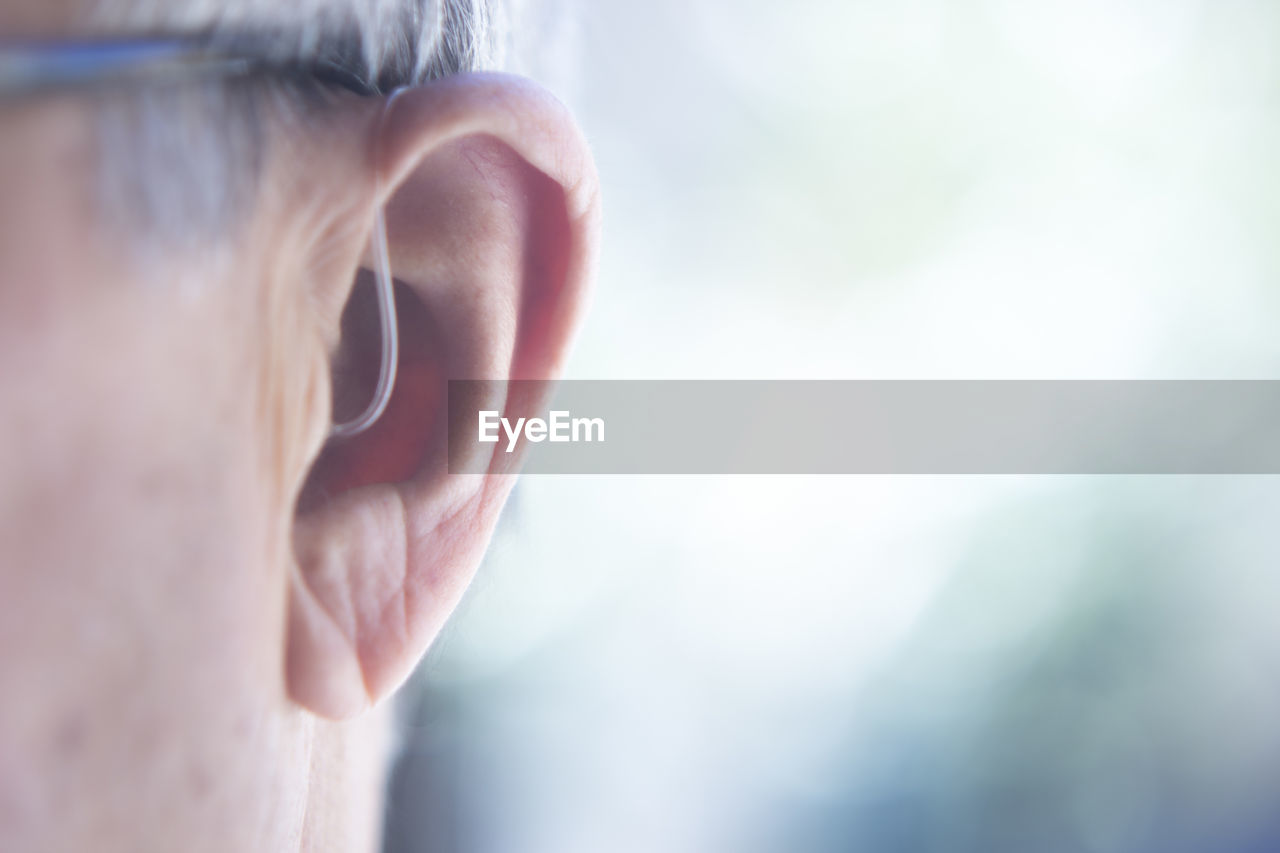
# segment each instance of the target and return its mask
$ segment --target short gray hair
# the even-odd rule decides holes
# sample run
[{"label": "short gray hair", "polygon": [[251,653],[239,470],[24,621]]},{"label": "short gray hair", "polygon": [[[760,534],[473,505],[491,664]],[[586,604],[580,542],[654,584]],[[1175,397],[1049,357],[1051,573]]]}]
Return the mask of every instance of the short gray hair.
[{"label": "short gray hair", "polygon": [[[194,35],[214,43],[247,45],[282,63],[335,66],[369,90],[383,92],[460,72],[499,68],[506,36],[499,0],[292,0],[96,0],[90,15],[93,30],[106,34],[156,33]],[[264,112],[286,110],[302,115],[316,100],[300,81],[247,79],[145,87],[139,92],[111,99],[103,111],[102,136],[104,192],[112,210],[125,209],[146,227],[148,236],[166,245],[207,236],[210,228],[224,224],[251,193],[262,158]]]},{"label": "short gray hair", "polygon": [[305,60],[326,59],[340,63],[372,82],[394,80],[394,85],[410,85],[458,71],[497,67],[500,51],[498,5],[490,0],[297,0],[284,4],[271,0],[99,0],[94,16],[96,28],[107,31],[201,34],[213,40],[233,41],[248,38],[270,49],[277,58]]}]

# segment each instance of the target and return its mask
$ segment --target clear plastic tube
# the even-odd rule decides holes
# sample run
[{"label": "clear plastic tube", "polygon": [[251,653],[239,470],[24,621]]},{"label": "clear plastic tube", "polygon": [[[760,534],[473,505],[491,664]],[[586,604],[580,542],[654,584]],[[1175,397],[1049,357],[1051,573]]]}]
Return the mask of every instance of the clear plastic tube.
[{"label": "clear plastic tube", "polygon": [[381,343],[381,362],[378,380],[371,401],[363,412],[351,421],[333,425],[329,436],[334,439],[346,439],[362,433],[378,420],[388,405],[395,382],[398,359],[398,332],[393,281],[391,276],[387,238],[383,211],[380,207],[375,216],[371,238],[374,255],[374,273],[379,307]]}]

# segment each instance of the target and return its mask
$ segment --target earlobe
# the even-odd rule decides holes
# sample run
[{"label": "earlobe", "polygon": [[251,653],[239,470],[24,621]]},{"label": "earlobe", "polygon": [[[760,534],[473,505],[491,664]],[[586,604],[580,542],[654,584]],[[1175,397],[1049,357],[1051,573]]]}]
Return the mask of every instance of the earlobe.
[{"label": "earlobe", "polygon": [[375,141],[400,318],[401,352],[398,377],[387,412],[368,432],[348,442],[331,444],[315,462],[293,531],[296,568],[292,582],[285,675],[292,699],[325,717],[350,716],[387,695],[406,677],[452,611],[482,556],[513,478],[506,476],[451,476],[447,473],[446,396],[448,379],[550,379],[558,375],[592,274],[598,215],[593,165],[582,138],[562,105],[529,82],[497,74],[456,77],[400,94],[382,121]]}]

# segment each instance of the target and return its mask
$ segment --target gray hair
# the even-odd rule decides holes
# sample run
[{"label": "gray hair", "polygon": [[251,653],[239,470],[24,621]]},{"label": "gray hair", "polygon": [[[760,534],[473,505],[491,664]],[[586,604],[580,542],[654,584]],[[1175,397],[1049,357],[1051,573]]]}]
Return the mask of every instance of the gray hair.
[{"label": "gray hair", "polygon": [[[269,49],[278,59],[333,59],[372,81],[394,79],[396,85],[410,85],[459,71],[496,67],[499,57],[497,5],[489,0],[294,0],[288,3],[262,0],[101,0],[94,15],[96,28],[107,31],[203,34],[214,40],[234,41],[247,38]],[[362,68],[350,67],[356,53]]]},{"label": "gray hair", "polygon": [[[498,68],[505,36],[498,0],[260,0],[98,0],[91,13],[93,30],[110,34],[162,33],[196,35],[214,44],[247,46],[277,62],[336,67],[371,91],[385,91],[465,71]],[[210,229],[224,225],[252,193],[262,160],[264,113],[282,111],[301,121],[318,100],[301,81],[248,79],[151,86],[107,101],[101,117],[104,200],[113,211],[125,210],[154,240],[166,245],[206,237]]]}]

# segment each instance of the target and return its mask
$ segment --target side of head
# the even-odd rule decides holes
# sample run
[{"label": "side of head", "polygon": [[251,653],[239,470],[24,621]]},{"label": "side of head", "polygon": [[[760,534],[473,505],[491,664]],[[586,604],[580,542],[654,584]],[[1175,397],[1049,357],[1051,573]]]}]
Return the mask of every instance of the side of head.
[{"label": "side of head", "polygon": [[[512,481],[509,476],[451,477],[445,471],[444,401],[449,378],[551,378],[561,365],[590,279],[598,218],[594,171],[583,140],[562,106],[532,83],[501,75],[464,73],[481,55],[484,10],[473,4],[316,0],[316,10],[283,12],[270,2],[229,4],[215,13],[174,0],[156,12],[31,2],[0,13],[0,35],[57,37],[164,31],[266,34],[273,49],[307,56],[334,48],[368,79],[413,86],[395,97],[359,96],[305,80],[269,78],[151,83],[12,100],[0,106],[0,437],[0,845],[6,849],[347,849],[370,844],[377,757],[362,739],[370,713],[408,675],[454,607],[477,566]],[[385,209],[402,340],[398,378],[388,410],[370,431],[343,443],[326,442],[335,402],[368,394],[369,358],[378,349],[367,279],[369,237],[377,210]]]}]

